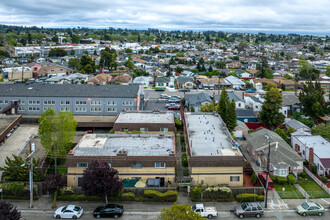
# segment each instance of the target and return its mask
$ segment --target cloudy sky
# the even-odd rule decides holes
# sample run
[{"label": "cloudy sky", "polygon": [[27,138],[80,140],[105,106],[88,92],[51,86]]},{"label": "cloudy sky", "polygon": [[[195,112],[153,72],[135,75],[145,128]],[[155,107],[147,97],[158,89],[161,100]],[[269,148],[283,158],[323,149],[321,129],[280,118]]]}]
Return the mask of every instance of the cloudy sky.
[{"label": "cloudy sky", "polygon": [[271,31],[296,32],[305,32],[330,33],[330,0],[139,0],[28,0],[0,0],[0,24],[29,26],[58,27],[75,27],[106,28],[108,27],[138,29],[152,28],[169,29],[208,30],[241,31]]}]

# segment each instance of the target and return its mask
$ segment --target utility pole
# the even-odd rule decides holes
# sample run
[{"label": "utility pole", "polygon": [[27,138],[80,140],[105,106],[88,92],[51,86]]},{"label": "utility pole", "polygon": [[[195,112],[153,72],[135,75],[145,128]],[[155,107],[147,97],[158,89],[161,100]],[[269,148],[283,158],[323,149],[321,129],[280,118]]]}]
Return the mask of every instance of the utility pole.
[{"label": "utility pole", "polygon": [[35,143],[31,143],[31,141],[35,136],[36,135],[32,135],[29,139],[30,149],[30,153],[26,158],[28,162],[25,163],[20,166],[25,166],[25,164],[28,164],[29,166],[29,181],[30,187],[29,185],[30,193],[30,201],[29,208],[33,208],[33,155],[34,155],[36,151],[35,147]]},{"label": "utility pole", "polygon": [[269,136],[267,135],[266,137],[268,141],[268,149],[267,164],[267,171],[266,182],[265,197],[264,204],[264,208],[267,208],[267,202],[268,192],[268,188],[269,180],[268,182],[269,177],[270,163],[270,145]]},{"label": "utility pole", "polygon": [[22,79],[21,80],[23,84],[23,79],[24,69],[24,65],[22,65]]}]

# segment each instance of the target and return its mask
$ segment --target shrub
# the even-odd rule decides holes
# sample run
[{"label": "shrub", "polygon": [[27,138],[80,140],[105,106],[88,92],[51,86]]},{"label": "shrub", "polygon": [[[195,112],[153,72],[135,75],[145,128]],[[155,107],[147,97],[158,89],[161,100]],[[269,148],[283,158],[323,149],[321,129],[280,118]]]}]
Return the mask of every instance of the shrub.
[{"label": "shrub", "polygon": [[321,179],[323,183],[327,184],[328,180],[326,176],[321,176]]},{"label": "shrub", "polygon": [[275,183],[277,183],[277,178],[274,176],[270,175],[270,179]]},{"label": "shrub", "polygon": [[309,161],[308,160],[304,160],[303,163],[304,166],[309,166]]},{"label": "shrub", "polygon": [[182,122],[179,120],[175,120],[175,126],[176,128],[181,129],[182,127]]},{"label": "shrub", "polygon": [[255,173],[253,171],[253,174],[251,176],[251,184],[254,185],[256,183],[257,177]]},{"label": "shrub", "polygon": [[277,182],[281,185],[285,184],[286,182],[287,184],[287,179],[288,178],[284,177],[277,176]]},{"label": "shrub", "polygon": [[287,177],[288,183],[292,185],[295,184],[296,180],[294,176],[291,174],[290,173]]},{"label": "shrub", "polygon": [[300,176],[298,178],[299,183],[300,181],[304,181],[304,178]]},{"label": "shrub", "polygon": [[152,201],[160,201],[171,202],[175,202],[177,198],[177,191],[171,190],[170,190],[164,193],[158,192],[160,191],[152,190],[144,190],[144,196],[149,199],[152,199]]},{"label": "shrub", "polygon": [[202,192],[203,192],[202,188],[199,186],[194,186],[191,191],[191,199],[193,202],[200,201]]},{"label": "shrub", "polygon": [[126,192],[128,193],[123,193],[121,196],[121,200],[128,201],[135,201],[135,194],[132,192]]},{"label": "shrub", "polygon": [[312,162],[311,161],[310,166],[312,173],[317,174],[317,167],[315,163]]},{"label": "shrub", "polygon": [[219,198],[223,199],[227,199],[232,197],[232,192],[230,188],[228,187],[220,186],[216,186],[214,187],[209,187],[204,190],[203,195],[204,198],[215,199],[219,199]]},{"label": "shrub", "polygon": [[240,194],[236,195],[236,200],[239,202],[247,202],[260,201],[264,200],[264,196],[262,195],[253,194],[243,193],[245,194]]},{"label": "shrub", "polygon": [[60,194],[64,194],[69,195],[74,194],[74,191],[72,187],[65,187],[60,190]]},{"label": "shrub", "polygon": [[182,154],[181,158],[182,166],[183,167],[188,167],[187,155],[186,154]]},{"label": "shrub", "polygon": [[307,173],[304,171],[300,173],[300,175],[302,178],[306,178],[307,177]]}]

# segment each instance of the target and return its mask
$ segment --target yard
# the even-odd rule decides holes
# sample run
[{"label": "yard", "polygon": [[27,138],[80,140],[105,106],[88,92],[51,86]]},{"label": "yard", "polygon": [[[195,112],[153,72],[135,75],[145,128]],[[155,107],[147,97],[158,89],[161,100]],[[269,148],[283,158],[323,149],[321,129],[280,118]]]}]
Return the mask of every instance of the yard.
[{"label": "yard", "polygon": [[311,199],[318,198],[330,198],[330,196],[327,192],[323,190],[323,188],[318,185],[311,177],[307,175],[307,176],[303,181],[299,181],[300,186],[309,194]]},{"label": "yard", "polygon": [[[279,195],[282,199],[303,199],[305,198],[300,192],[294,185],[290,185],[289,183],[286,183],[282,185],[275,183],[274,182],[275,188],[276,190]],[[283,193],[283,188],[285,188],[285,190]]]}]

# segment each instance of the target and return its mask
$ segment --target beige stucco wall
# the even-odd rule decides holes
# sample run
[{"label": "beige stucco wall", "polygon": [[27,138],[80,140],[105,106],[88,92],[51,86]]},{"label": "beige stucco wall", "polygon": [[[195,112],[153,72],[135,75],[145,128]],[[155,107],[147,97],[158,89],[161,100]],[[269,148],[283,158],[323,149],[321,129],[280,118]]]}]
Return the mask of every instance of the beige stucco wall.
[{"label": "beige stucco wall", "polygon": [[[202,179],[204,185],[212,185],[227,184],[230,186],[234,187],[238,187],[243,186],[243,168],[241,167],[192,167],[191,172],[191,176],[193,179],[193,183],[198,184],[202,184]],[[230,177],[232,176],[240,176],[239,181],[235,182],[230,182]]]},{"label": "beige stucco wall", "polygon": [[[129,179],[133,177],[141,177],[142,181],[146,182],[148,178],[164,177],[165,179],[165,184],[169,180],[173,183],[175,176],[175,168],[173,167],[159,168],[150,167],[146,167],[139,169],[133,169],[130,167],[118,167],[117,169],[119,173],[119,177],[122,179]],[[69,186],[77,186],[77,177],[82,176],[85,169],[81,168],[73,167],[68,167],[67,184]]]},{"label": "beige stucco wall", "polygon": [[[15,71],[13,72],[9,71],[8,74],[8,79],[11,80],[21,80],[22,78],[22,71]],[[29,79],[33,78],[33,74],[31,70],[25,70],[23,74],[23,79]]]}]

